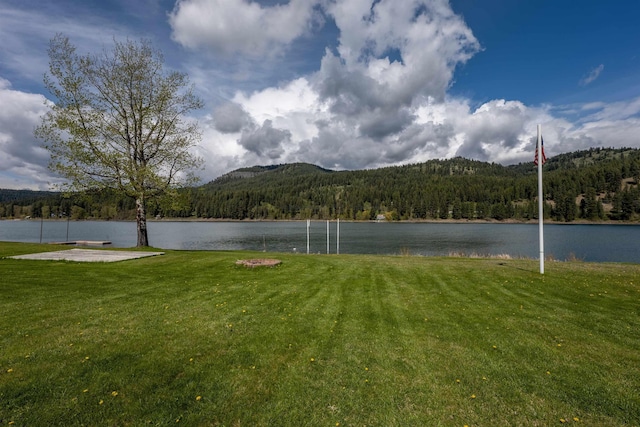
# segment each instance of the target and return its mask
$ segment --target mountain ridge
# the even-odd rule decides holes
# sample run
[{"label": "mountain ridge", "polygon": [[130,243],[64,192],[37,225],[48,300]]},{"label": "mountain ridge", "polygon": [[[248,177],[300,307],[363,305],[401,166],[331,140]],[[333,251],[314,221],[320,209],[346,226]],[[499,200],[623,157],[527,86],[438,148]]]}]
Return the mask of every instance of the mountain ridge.
[{"label": "mountain ridge", "polygon": [[[473,175],[494,173],[500,175],[527,174],[537,174],[537,169],[532,161],[509,165],[503,165],[493,162],[488,162],[456,156],[448,159],[432,159],[424,162],[390,166],[368,169],[340,170],[333,170],[309,163],[289,163],[273,165],[257,165],[235,169],[199,187],[207,187],[224,184],[238,180],[244,180],[266,175],[279,173],[290,176],[299,176],[317,172],[322,173],[354,173],[398,169],[415,169],[430,170],[433,174],[446,175]],[[560,154],[546,159],[544,171],[549,172],[564,168],[572,169],[590,166],[597,163],[618,159],[622,156],[640,152],[640,149],[626,148],[590,148],[592,149]]]}]

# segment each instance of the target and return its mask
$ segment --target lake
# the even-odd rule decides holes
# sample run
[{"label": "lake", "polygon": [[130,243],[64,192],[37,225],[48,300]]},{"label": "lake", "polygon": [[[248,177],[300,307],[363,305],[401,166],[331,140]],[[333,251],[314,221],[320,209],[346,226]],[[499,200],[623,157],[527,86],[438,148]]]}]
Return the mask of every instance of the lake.
[{"label": "lake", "polygon": [[[538,224],[441,223],[339,222],[339,254],[405,254],[429,256],[448,255],[454,253],[468,255],[492,255],[507,254],[513,257],[538,258]],[[307,252],[307,221],[258,222],[152,221],[148,223],[150,245],[158,248],[194,250],[253,250],[271,252]],[[640,225],[564,224],[544,224],[545,254],[559,260],[576,259],[597,262],[627,262],[640,263]],[[39,242],[51,242],[71,240],[110,240],[113,247],[133,247],[136,243],[136,222],[112,221],[74,221],[0,220],[0,241]],[[309,253],[327,253],[327,221],[311,221],[309,229]],[[333,220],[329,225],[329,252],[335,254],[338,249],[338,224]]]}]

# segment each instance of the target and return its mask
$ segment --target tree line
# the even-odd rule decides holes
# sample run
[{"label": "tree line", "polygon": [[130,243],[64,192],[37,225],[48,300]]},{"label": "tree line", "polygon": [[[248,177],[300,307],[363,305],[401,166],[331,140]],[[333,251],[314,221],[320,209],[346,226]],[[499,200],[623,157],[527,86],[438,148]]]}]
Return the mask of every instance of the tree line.
[{"label": "tree line", "polygon": [[[387,220],[532,220],[538,218],[536,169],[531,162],[508,166],[459,158],[408,165],[356,171],[331,171],[307,164],[290,164],[238,169],[202,186],[183,188],[172,196],[151,203],[146,209],[151,217],[247,220],[341,219],[346,220],[375,220],[383,217]],[[544,167],[544,214],[546,219],[562,222],[581,220],[594,221],[637,221],[640,217],[640,150],[595,148],[556,156],[548,160]],[[136,211],[135,203],[114,191],[101,191],[77,193],[66,197],[58,193],[10,201],[0,202],[0,218],[41,217],[69,217],[73,219],[134,219]]]}]

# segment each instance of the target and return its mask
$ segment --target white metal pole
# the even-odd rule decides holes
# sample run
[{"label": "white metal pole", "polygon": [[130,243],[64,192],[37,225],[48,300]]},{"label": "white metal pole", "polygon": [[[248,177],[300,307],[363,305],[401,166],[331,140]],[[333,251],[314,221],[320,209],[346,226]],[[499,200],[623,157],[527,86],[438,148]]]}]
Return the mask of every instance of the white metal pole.
[{"label": "white metal pole", "polygon": [[337,222],[336,243],[336,254],[339,254],[340,244],[340,220],[338,217]]},{"label": "white metal pole", "polygon": [[311,253],[310,252],[310,220],[307,220],[307,254]]},{"label": "white metal pole", "polygon": [[327,237],[327,254],[331,253],[330,252],[330,223],[328,219],[326,223],[327,229],[326,235]]},{"label": "white metal pole", "polygon": [[540,274],[544,274],[544,235],[543,231],[544,215],[543,208],[544,204],[543,193],[543,184],[542,171],[543,161],[542,146],[541,125],[537,124],[537,142],[538,176],[538,194],[539,216],[539,240]]}]

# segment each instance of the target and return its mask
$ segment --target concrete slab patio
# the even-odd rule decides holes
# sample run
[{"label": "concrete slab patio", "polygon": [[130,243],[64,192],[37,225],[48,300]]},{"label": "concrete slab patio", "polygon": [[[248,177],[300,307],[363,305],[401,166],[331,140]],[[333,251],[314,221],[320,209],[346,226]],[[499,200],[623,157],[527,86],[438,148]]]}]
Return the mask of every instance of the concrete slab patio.
[{"label": "concrete slab patio", "polygon": [[88,249],[70,249],[70,250],[36,253],[9,257],[9,258],[35,260],[53,260],[64,261],[87,262],[113,262],[136,259],[160,255],[164,255],[164,252],[149,252],[127,251],[96,250]]}]

